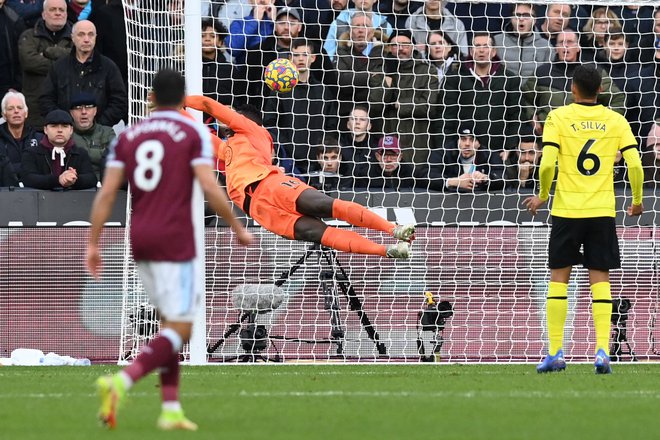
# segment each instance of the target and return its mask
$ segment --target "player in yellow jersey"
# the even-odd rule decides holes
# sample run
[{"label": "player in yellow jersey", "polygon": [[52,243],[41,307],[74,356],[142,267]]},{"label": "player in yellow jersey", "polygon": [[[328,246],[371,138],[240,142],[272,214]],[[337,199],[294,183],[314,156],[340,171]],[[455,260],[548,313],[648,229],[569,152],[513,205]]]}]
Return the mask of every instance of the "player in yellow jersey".
[{"label": "player in yellow jersey", "polygon": [[[634,200],[626,212],[631,216],[638,216],[643,212],[642,197],[643,171],[636,140],[628,123],[623,116],[597,103],[597,97],[601,90],[601,74],[591,65],[581,65],[575,71],[571,88],[575,103],[553,110],[546,118],[543,136],[543,153],[540,165],[540,195],[527,198],[523,203],[533,215],[548,200],[557,162],[558,174],[552,210],[552,225],[548,250],[549,256],[548,263],[551,273],[546,306],[549,342],[548,356],[536,367],[539,373],[564,370],[566,366],[562,346],[567,309],[567,289],[573,265],[581,263],[588,269],[592,295],[592,312],[596,335],[595,369],[597,374],[610,374],[609,342],[612,302],[609,279],[609,270],[621,267],[615,223],[615,198],[613,186],[614,163],[617,151],[621,152],[626,162]],[[579,252],[582,244],[584,255]]]}]

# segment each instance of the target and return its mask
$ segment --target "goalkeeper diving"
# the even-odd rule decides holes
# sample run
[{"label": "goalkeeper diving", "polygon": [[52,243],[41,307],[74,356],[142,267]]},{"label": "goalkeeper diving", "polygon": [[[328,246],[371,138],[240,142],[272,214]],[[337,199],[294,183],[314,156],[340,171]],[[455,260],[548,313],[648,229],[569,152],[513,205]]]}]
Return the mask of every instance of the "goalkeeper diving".
[{"label": "goalkeeper diving", "polygon": [[[224,161],[228,195],[235,204],[267,230],[289,239],[313,242],[341,251],[400,259],[407,259],[411,256],[410,243],[414,238],[415,225],[396,225],[356,203],[333,198],[313,188],[297,178],[285,175],[279,167],[272,164],[273,144],[271,135],[261,124],[261,117],[257,109],[247,106],[238,112],[205,96],[188,96],[185,102],[186,106],[209,114],[229,128],[228,140],[214,143],[218,159]],[[345,221],[352,225],[381,231],[398,239],[398,243],[385,246],[374,242],[352,231],[328,226],[320,218],[333,218]]]}]

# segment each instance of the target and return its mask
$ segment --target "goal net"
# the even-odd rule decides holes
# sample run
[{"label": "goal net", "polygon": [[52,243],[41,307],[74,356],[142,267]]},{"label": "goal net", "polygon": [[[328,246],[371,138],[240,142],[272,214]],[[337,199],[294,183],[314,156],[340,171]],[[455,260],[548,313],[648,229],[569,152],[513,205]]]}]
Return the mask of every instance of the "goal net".
[{"label": "goal net", "polygon": [[[549,274],[546,264],[550,217],[546,209],[533,218],[520,207],[523,199],[537,191],[542,127],[549,110],[571,102],[570,78],[577,63],[596,63],[604,74],[602,102],[626,116],[640,142],[645,168],[645,215],[626,219],[623,210],[632,201],[624,163],[618,161],[614,171],[622,268],[611,272],[612,293],[617,307],[612,332],[613,353],[621,360],[656,360],[659,240],[655,198],[660,160],[660,127],[655,124],[656,63],[660,58],[653,2],[536,3],[355,1],[367,14],[344,2],[293,2],[294,9],[271,9],[269,1],[232,0],[201,2],[203,22],[179,0],[124,0],[128,37],[131,123],[147,115],[146,96],[156,70],[172,66],[187,73],[187,81],[202,85],[204,94],[228,105],[240,106],[247,102],[258,106],[274,139],[278,164],[331,196],[356,201],[393,222],[418,224],[412,259],[401,261],[343,253],[278,237],[246,218],[257,244],[239,248],[229,229],[211,215],[206,218],[206,361],[364,361],[538,362],[545,352],[546,337],[544,308]],[[125,260],[120,362],[132,359],[158,326],[127,252]],[[587,271],[576,267],[569,288],[569,306],[564,351],[571,360],[591,361],[595,345]],[[271,311],[243,310],[231,292],[239,285],[281,286],[285,294]],[[299,72],[299,84],[288,94],[271,93],[262,82],[264,67],[275,58],[291,58]],[[184,51],[201,50],[186,43],[192,32],[202,33],[202,75],[197,78],[183,61]],[[393,243],[391,236],[355,227],[356,232],[382,243]],[[330,163],[337,150],[341,156],[338,171]],[[210,130],[218,130],[216,122],[204,115]],[[334,220],[332,224],[343,229],[351,226]]]}]

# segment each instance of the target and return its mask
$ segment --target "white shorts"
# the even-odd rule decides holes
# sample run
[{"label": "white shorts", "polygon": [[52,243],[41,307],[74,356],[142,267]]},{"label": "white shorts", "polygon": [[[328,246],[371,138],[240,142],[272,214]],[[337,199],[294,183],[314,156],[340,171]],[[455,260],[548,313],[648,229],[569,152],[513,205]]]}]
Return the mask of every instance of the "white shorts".
[{"label": "white shorts", "polygon": [[179,262],[141,261],[136,262],[141,280],[152,304],[165,320],[176,322],[193,322],[204,293],[204,288],[198,280],[195,259],[189,261]]}]

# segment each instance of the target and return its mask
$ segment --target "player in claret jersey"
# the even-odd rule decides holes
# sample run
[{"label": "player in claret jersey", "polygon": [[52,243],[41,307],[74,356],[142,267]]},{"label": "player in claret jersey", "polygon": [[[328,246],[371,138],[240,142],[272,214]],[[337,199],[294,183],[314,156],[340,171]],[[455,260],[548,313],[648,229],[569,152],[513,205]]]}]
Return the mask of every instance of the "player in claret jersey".
[{"label": "player in claret jersey", "polygon": [[[186,100],[186,106],[208,113],[227,126],[231,132],[228,141],[218,147],[218,158],[225,163],[228,193],[234,203],[266,229],[285,238],[314,242],[328,247],[347,252],[376,255],[390,258],[405,259],[410,257],[410,241],[414,240],[415,225],[395,225],[356,203],[335,199],[309,186],[297,178],[285,175],[277,166],[272,165],[273,142],[269,133],[261,124],[261,117],[256,109],[247,107],[237,112],[209,98],[201,96],[188,96]],[[396,244],[386,246],[378,244],[352,231],[327,226],[320,218],[337,218],[354,225],[382,231],[401,241]]]},{"label": "player in claret jersey", "polygon": [[130,233],[132,250],[145,290],[162,318],[160,332],[140,353],[133,363],[117,374],[98,378],[97,387],[101,398],[100,421],[111,429],[116,426],[116,411],[126,392],[135,382],[156,369],[160,369],[160,379],[163,404],[157,427],[166,430],[180,429],[196,430],[197,426],[185,417],[178,399],[179,369],[179,353],[183,344],[190,339],[193,319],[204,295],[204,286],[196,275],[200,261],[195,256],[205,248],[195,239],[192,201],[194,180],[198,181],[211,207],[231,226],[241,244],[248,244],[253,238],[234,217],[227,198],[217,185],[213,169],[210,135],[205,127],[178,113],[185,96],[185,81],[179,72],[163,69],[155,77],[153,83],[153,99],[157,108],[149,118],[129,128],[111,145],[103,185],[94,202],[91,215],[91,227],[87,253],[87,269],[98,279],[101,271],[99,240],[103,226],[110,214],[117,191],[127,178],[130,184],[133,210],[131,218]]},{"label": "player in claret jersey", "polygon": [[[613,182],[614,163],[617,152],[621,152],[626,162],[633,195],[632,205],[627,210],[628,215],[637,216],[643,212],[642,199],[643,172],[636,140],[626,119],[617,113],[597,103],[597,97],[601,89],[601,75],[594,66],[582,65],[575,70],[572,85],[574,103],[551,111],[546,120],[543,135],[543,154],[540,166],[540,185],[539,196],[529,197],[523,202],[533,215],[547,201],[558,161],[558,175],[552,210],[552,227],[550,236],[548,265],[551,271],[546,307],[549,342],[549,354],[537,368],[538,373],[564,370],[566,366],[562,346],[567,309],[567,289],[573,265],[582,263],[588,269],[592,295],[592,312],[596,336],[595,372],[599,374],[611,373],[608,343],[609,339],[612,302],[608,270],[620,268],[620,257],[615,222],[615,198]],[[579,252],[583,245],[584,256]]]}]

